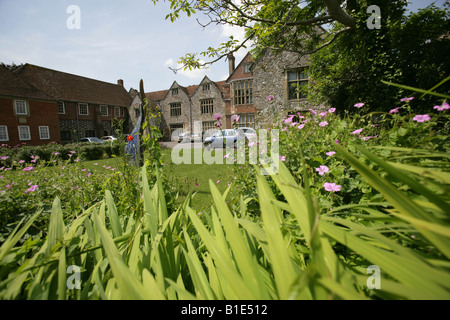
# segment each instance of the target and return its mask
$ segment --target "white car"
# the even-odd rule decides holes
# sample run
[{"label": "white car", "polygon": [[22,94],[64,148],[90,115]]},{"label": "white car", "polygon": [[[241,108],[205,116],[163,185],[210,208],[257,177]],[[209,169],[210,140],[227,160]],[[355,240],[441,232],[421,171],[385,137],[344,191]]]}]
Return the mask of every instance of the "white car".
[{"label": "white car", "polygon": [[191,137],[190,133],[186,132],[182,132],[184,133],[180,133],[178,137],[178,143],[185,142],[189,142],[191,141]]},{"label": "white car", "polygon": [[106,141],[114,141],[118,139],[117,137],[113,136],[105,136],[101,137],[101,140]]},{"label": "white car", "polygon": [[236,142],[238,139],[239,135],[239,131],[235,129],[225,129],[220,131],[216,131],[213,135],[204,139],[204,143],[205,147],[210,148],[222,148],[226,146],[224,145],[232,146],[234,147]]},{"label": "white car", "polygon": [[237,129],[238,131],[242,130],[246,138],[250,141],[256,141],[257,139],[257,134],[256,130],[250,127],[240,127]]}]

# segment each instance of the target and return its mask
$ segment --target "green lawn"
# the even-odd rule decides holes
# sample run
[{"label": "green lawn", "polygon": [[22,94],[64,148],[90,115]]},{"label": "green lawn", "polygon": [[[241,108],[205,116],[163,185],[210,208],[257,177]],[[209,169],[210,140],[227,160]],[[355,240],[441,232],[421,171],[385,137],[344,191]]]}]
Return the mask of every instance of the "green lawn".
[{"label": "green lawn", "polygon": [[[234,180],[233,171],[233,165],[221,164],[173,164],[171,157],[172,149],[162,149],[163,172],[176,188],[179,193],[178,203],[182,203],[187,195],[191,192],[195,193],[191,205],[195,209],[199,211],[209,208],[212,203],[212,199],[210,195],[209,180],[212,180],[222,193],[228,188],[228,184],[232,185],[229,197],[237,194],[232,184]],[[89,161],[82,161],[82,167],[90,169],[94,172],[102,172],[106,169],[103,167],[120,168],[121,157]]]},{"label": "green lawn", "polygon": [[[184,196],[188,194],[191,191],[196,192],[191,203],[192,207],[199,211],[209,207],[212,203],[212,198],[210,194],[209,180],[213,181],[222,193],[228,188],[229,183],[231,187],[230,195],[237,194],[232,184],[234,180],[233,171],[233,165],[221,164],[207,164],[203,162],[202,164],[194,164],[192,159],[191,164],[175,164],[172,162],[171,155],[172,149],[164,149],[162,154],[163,168],[164,173],[179,186],[181,196],[179,200],[180,202],[184,200]],[[191,155],[193,159],[193,152]]]}]

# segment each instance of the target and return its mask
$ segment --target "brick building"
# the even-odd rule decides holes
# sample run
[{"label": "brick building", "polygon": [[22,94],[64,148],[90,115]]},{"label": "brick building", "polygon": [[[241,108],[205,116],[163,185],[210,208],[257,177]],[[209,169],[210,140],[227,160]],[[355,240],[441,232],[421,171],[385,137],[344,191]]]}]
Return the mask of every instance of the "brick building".
[{"label": "brick building", "polygon": [[4,67],[0,68],[0,142],[12,145],[25,142],[30,145],[37,145],[55,141],[59,143],[75,142],[84,137],[111,135],[115,133],[114,129],[119,128],[127,132],[129,115],[128,110],[132,101],[130,96],[123,86],[123,81],[119,79],[117,84],[110,83],[49,69],[29,64],[26,64],[12,71]]},{"label": "brick building", "polygon": [[57,103],[50,97],[33,86],[24,81],[7,68],[0,65],[0,144],[6,144],[14,146],[24,143],[32,145],[37,145],[46,144],[52,141],[60,141],[59,119],[57,111]]}]

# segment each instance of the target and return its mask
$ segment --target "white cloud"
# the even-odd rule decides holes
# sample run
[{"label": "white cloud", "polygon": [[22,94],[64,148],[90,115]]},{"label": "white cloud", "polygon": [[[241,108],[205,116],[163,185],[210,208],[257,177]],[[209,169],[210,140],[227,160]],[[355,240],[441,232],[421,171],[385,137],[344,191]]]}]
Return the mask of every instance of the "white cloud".
[{"label": "white cloud", "polygon": [[172,67],[174,64],[174,60],[171,58],[170,58],[168,59],[164,62],[165,67],[166,66]]},{"label": "white cloud", "polygon": [[[231,25],[222,25],[222,29],[221,34],[222,36],[227,38],[228,39],[232,35],[234,39],[240,41],[238,42],[243,42],[245,39],[245,28]],[[237,61],[238,61],[244,57],[250,49],[252,45],[252,41],[250,41],[246,43],[246,48],[242,48],[235,53],[234,54],[235,57]]]}]

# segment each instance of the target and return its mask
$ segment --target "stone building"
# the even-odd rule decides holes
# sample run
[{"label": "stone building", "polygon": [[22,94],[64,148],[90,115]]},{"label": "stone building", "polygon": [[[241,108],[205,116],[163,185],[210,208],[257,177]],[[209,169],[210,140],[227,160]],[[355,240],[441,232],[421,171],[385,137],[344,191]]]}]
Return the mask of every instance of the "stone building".
[{"label": "stone building", "polygon": [[[260,58],[255,61],[249,52],[236,66],[234,55],[227,56],[229,67],[229,77],[223,81],[215,82],[206,77],[197,85],[185,87],[181,86],[175,81],[168,90],[146,93],[147,98],[160,106],[162,111],[162,129],[165,139],[170,139],[171,133],[177,130],[188,132],[200,131],[204,132],[209,129],[214,128],[215,122],[213,115],[219,112],[222,116],[222,128],[232,128],[231,115],[239,115],[238,127],[265,128],[271,124],[279,117],[284,117],[289,113],[307,112],[311,107],[321,111],[324,106],[316,106],[309,101],[303,88],[309,82],[308,73],[309,57],[290,52],[274,54],[268,49]],[[195,123],[202,123],[197,128],[193,127]]]},{"label": "stone building", "polygon": [[309,82],[308,73],[308,56],[301,57],[297,54],[290,52],[283,52],[277,55],[273,54],[268,50],[260,59],[256,61],[252,67],[253,81],[253,96],[254,103],[258,110],[257,121],[259,127],[264,127],[271,123],[278,117],[282,117],[289,113],[304,112],[311,108],[321,109],[321,106],[314,106],[308,99],[306,94],[302,88]]}]

